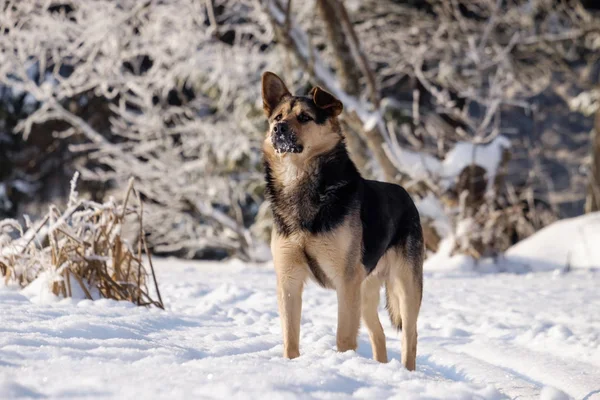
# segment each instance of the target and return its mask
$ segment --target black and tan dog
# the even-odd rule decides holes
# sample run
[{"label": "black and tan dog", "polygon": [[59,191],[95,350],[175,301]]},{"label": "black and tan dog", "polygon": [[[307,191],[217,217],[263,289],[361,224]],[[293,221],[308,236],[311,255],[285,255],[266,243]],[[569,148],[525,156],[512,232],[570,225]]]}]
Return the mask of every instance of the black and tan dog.
[{"label": "black and tan dog", "polygon": [[385,337],[378,315],[380,288],[385,284],[388,310],[393,325],[402,331],[402,362],[409,371],[416,369],[417,321],[422,295],[422,266],[424,254],[423,238],[418,211],[406,191],[397,185],[363,179],[348,155],[338,118],[343,108],[342,103],[332,95],[318,87],[311,89],[309,97],[292,96],[279,76],[266,71],[262,77],[263,107],[270,123],[263,149],[268,198],[275,218],[271,245],[277,277],[279,311],[282,323],[285,358],[299,357],[299,340],[303,284],[310,277],[322,286],[336,290],[338,299],[337,351],[355,350],[361,316],[369,332],[374,358],[381,362],[387,362]]}]

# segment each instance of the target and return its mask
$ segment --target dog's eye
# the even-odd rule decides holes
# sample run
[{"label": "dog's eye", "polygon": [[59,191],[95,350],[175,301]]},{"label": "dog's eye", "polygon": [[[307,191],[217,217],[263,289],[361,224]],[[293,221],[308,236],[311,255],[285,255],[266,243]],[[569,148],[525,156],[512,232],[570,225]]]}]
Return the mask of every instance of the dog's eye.
[{"label": "dog's eye", "polygon": [[276,121],[280,121],[282,118],[282,114],[278,114],[274,119]]},{"label": "dog's eye", "polygon": [[304,123],[312,120],[312,118],[308,115],[305,113],[301,113],[297,118],[299,122]]}]

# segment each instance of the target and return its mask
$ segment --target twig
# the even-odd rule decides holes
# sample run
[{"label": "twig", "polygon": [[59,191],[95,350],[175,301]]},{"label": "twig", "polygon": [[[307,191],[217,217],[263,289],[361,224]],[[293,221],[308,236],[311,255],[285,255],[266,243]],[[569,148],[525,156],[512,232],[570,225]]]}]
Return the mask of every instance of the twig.
[{"label": "twig", "polygon": [[75,278],[79,284],[85,295],[87,299],[92,300],[93,300],[93,298],[81,278],[76,272],[72,271],[71,272],[72,274]]},{"label": "twig", "polygon": [[133,188],[134,183],[134,179],[132,176],[129,180],[126,195],[123,203],[122,210],[120,218],[123,219],[125,215],[127,205],[130,194]]},{"label": "twig", "polygon": [[31,237],[25,245],[21,250],[21,254],[24,254],[25,251],[29,246],[34,239],[36,239],[37,235],[40,231],[45,225],[48,221],[50,216],[48,215],[47,214],[39,225],[37,229],[33,232]]},{"label": "twig", "polygon": [[143,244],[147,257],[153,279],[153,280],[159,301],[160,308],[164,309],[164,304],[162,300],[154,268],[151,257],[151,253],[148,247],[147,242],[145,238],[145,233],[143,229],[142,221],[143,209],[143,203],[139,195],[136,190],[136,194],[138,202],[140,209],[140,228],[141,240]]},{"label": "twig", "polygon": [[219,28],[217,20],[215,15],[214,8],[213,0],[205,0],[206,2],[206,7],[210,25],[213,33],[216,37],[219,37]]}]

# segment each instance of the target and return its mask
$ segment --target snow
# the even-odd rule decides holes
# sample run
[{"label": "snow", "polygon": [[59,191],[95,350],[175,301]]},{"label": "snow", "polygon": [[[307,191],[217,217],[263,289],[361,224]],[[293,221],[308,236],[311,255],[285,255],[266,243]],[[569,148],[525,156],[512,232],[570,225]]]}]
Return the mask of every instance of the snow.
[{"label": "snow", "polygon": [[[335,293],[309,283],[304,295],[301,335],[301,357],[292,361],[282,358],[282,342],[276,300],[275,277],[271,263],[245,264],[239,261],[207,262],[155,259],[155,265],[166,310],[137,307],[130,303],[103,299],[93,301],[83,299],[82,292],[64,300],[49,293],[54,276],[47,271],[22,291],[13,286],[0,286],[0,398],[140,398],[157,399],[188,398],[297,398],[496,399],[513,398],[551,400],[600,398],[600,293],[596,288],[600,273],[600,251],[592,245],[600,239],[600,212],[555,223],[511,248],[501,260],[474,260],[466,256],[451,256],[451,240],[443,240],[440,251],[426,260],[424,302],[418,322],[419,334],[417,372],[409,372],[400,364],[400,337],[390,325],[382,302],[380,316],[386,332],[389,364],[373,362],[367,332],[361,327],[358,352],[337,353],[335,347],[337,304]],[[489,273],[507,270],[514,273]]]},{"label": "snow", "polygon": [[[456,238],[451,233],[440,242],[438,251],[426,259],[424,268],[430,272],[453,273],[475,272],[484,273],[510,272],[517,273],[540,272],[552,272],[556,274],[561,274],[573,269],[600,270],[600,247],[593,245],[600,242],[600,212],[597,212],[573,218],[560,220],[542,229],[532,236],[517,243],[496,259],[486,259],[476,260],[469,256],[460,254],[452,255],[455,245]],[[426,212],[422,215],[431,215],[441,227],[446,226],[436,213],[435,203],[427,199],[416,204]],[[462,229],[459,225],[457,233]],[[467,224],[468,220],[462,222]]]},{"label": "snow", "polygon": [[270,264],[245,265],[237,260],[223,263],[156,259],[155,264],[167,310],[149,309],[111,300],[43,299],[33,289],[20,291],[12,287],[0,287],[0,398],[145,398],[152,399],[193,398],[322,398],[471,399],[536,398],[540,399],[597,398],[600,379],[600,320],[598,316],[598,270],[579,269],[563,274],[540,272],[525,274],[479,274],[462,270],[426,272],[423,305],[419,321],[418,371],[409,373],[400,363],[400,341],[381,304],[380,315],[386,333],[390,362],[382,365],[372,360],[367,332],[361,327],[358,352],[336,353],[335,348],[335,323],[337,310],[335,293],[309,283],[304,296],[301,337],[301,357],[294,360],[283,359],[275,290],[275,276]]},{"label": "snow", "polygon": [[23,289],[21,293],[30,299],[31,303],[40,303],[45,304],[59,301],[60,298],[56,296],[52,293],[52,283],[58,278],[53,270],[48,269],[40,273],[36,279],[31,282],[28,286]]},{"label": "snow", "polygon": [[395,159],[400,170],[406,173],[415,180],[427,179],[433,177],[440,177],[442,170],[442,161],[429,154],[417,152],[402,148],[396,147],[395,154],[396,152]]},{"label": "snow", "polygon": [[506,252],[507,261],[513,264],[521,264],[529,267],[533,266],[537,270],[554,270],[567,267],[574,268],[593,268],[600,269],[600,247],[596,244],[600,243],[600,212],[569,219],[561,220],[541,230],[534,235],[518,243]]},{"label": "snow", "polygon": [[[32,303],[39,304],[45,304],[58,302],[63,299],[52,292],[52,286],[54,282],[61,281],[63,280],[63,276],[52,269],[46,269],[39,274],[37,278],[24,288],[20,293],[28,298]],[[71,286],[72,295],[70,300],[82,300],[86,299],[86,295],[80,285],[75,280]],[[99,291],[96,287],[90,287],[86,285],[86,288],[94,300],[102,298]]]},{"label": "snow", "polygon": [[406,173],[415,180],[433,179],[435,181],[439,180],[444,188],[448,188],[452,185],[463,170],[470,165],[477,165],[487,170],[488,186],[493,183],[502,159],[503,150],[510,147],[510,142],[506,137],[499,135],[486,144],[480,144],[465,142],[459,142],[448,152],[443,160],[439,160],[431,155],[402,148],[395,146],[393,151],[395,162],[400,170]]},{"label": "snow", "polygon": [[442,173],[448,177],[457,177],[464,168],[472,164],[478,165],[484,168],[487,172],[488,182],[493,182],[497,173],[497,169],[501,162],[503,150],[510,147],[510,142],[506,137],[499,135],[489,143],[484,145],[480,145],[466,142],[458,142],[453,149],[448,152],[442,164]]},{"label": "snow", "polygon": [[433,225],[438,233],[445,237],[452,235],[453,230],[451,220],[445,212],[441,202],[433,193],[429,193],[421,199],[416,199],[415,203],[421,216],[423,217],[427,217],[432,220]]},{"label": "snow", "polygon": [[565,393],[556,389],[549,387],[545,387],[542,391],[540,396],[540,400],[567,400],[570,398]]}]

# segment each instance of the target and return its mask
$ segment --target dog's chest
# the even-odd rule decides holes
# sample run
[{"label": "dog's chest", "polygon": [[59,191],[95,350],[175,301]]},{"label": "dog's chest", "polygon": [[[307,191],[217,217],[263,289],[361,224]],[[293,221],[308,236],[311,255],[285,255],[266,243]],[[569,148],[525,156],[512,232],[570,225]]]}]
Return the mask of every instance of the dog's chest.
[{"label": "dog's chest", "polygon": [[354,229],[352,218],[350,218],[340,226],[334,230],[324,234],[310,235],[304,235],[302,242],[302,246],[306,261],[315,281],[325,287],[337,287],[340,281],[352,274],[360,263],[361,245],[361,235],[360,230]]},{"label": "dog's chest", "polygon": [[278,176],[284,190],[288,190],[296,188],[305,178],[306,172],[291,162],[284,162],[280,164],[277,170]]},{"label": "dog's chest", "polygon": [[356,177],[347,176],[331,165],[314,162],[308,165],[300,165],[289,158],[283,158],[272,164],[272,169],[267,171],[268,192],[272,207],[276,229],[286,237],[294,233],[303,232],[315,235],[329,233],[338,228],[357,209],[356,188]]},{"label": "dog's chest", "polygon": [[298,167],[291,163],[283,163],[276,171],[278,180],[280,185],[280,189],[276,195],[275,200],[273,205],[276,216],[282,220],[290,231],[297,231],[302,230],[311,225],[321,206],[319,195],[318,183],[316,177]]}]

